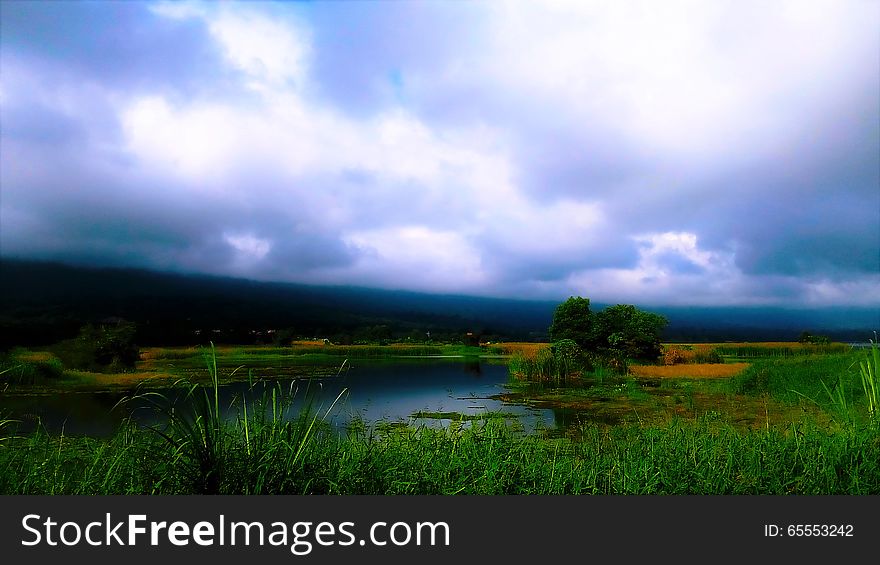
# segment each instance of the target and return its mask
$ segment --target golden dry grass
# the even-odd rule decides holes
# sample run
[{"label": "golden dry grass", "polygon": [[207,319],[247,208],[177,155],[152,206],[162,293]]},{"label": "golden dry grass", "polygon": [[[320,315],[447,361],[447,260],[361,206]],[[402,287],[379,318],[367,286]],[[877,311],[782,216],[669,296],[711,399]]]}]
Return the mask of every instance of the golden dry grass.
[{"label": "golden dry grass", "polygon": [[106,373],[97,373],[84,371],[70,370],[67,374],[77,379],[81,385],[104,387],[111,387],[118,386],[129,387],[146,382],[155,381],[176,380],[181,377],[169,373],[155,372]]},{"label": "golden dry grass", "polygon": [[146,347],[140,349],[140,359],[143,361],[147,361],[166,358],[166,357],[171,356],[178,358],[183,356],[196,355],[200,350],[195,347]]},{"label": "golden dry grass", "polygon": [[488,346],[491,350],[499,353],[503,355],[510,355],[519,354],[528,359],[534,359],[540,351],[550,347],[550,343],[518,342],[504,342],[500,343],[494,343]]},{"label": "golden dry grass", "polygon": [[[325,348],[329,350],[362,351],[368,351],[380,349],[399,350],[412,350],[423,349],[427,347],[438,347],[429,345],[398,343],[393,343],[385,345],[358,344],[348,345],[331,344],[305,342],[296,342],[290,347],[294,349],[300,348],[306,351],[311,351],[314,347]],[[277,350],[277,348],[267,347],[266,350]],[[248,348],[252,350],[260,348]]]},{"label": "golden dry grass", "polygon": [[766,348],[770,349],[777,348],[802,348],[807,349],[816,347],[816,344],[803,343],[799,342],[720,342],[717,343],[676,344],[682,346],[686,345],[695,349],[708,350],[718,347],[745,347]]},{"label": "golden dry grass", "polygon": [[662,366],[644,365],[636,365],[630,366],[630,373],[637,377],[666,378],[727,378],[738,374],[749,366],[749,363],[729,363],[727,364],[686,364]]},{"label": "golden dry grass", "polygon": [[55,355],[50,352],[44,351],[29,351],[18,354],[16,358],[21,361],[36,362],[46,362],[50,361],[55,358]]}]

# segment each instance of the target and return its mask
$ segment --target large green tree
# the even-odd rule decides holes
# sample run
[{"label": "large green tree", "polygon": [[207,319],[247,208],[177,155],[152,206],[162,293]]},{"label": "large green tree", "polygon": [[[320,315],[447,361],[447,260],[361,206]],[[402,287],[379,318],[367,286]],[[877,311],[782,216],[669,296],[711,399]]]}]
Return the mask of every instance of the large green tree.
[{"label": "large green tree", "polygon": [[641,359],[656,359],[661,353],[661,334],[668,321],[664,317],[653,313],[640,310],[634,306],[618,304],[605,309],[595,315],[593,324],[597,345],[602,349],[621,354],[626,358]]},{"label": "large green tree", "polygon": [[663,316],[640,310],[634,306],[621,304],[609,307],[597,313],[593,313],[590,308],[590,300],[582,297],[571,297],[556,308],[549,332],[552,341],[573,340],[583,351],[597,353],[623,359],[654,359],[661,354],[661,335],[667,321]]},{"label": "large green tree", "polygon": [[554,342],[566,339],[572,340],[580,347],[585,350],[592,349],[594,340],[593,329],[593,315],[590,309],[590,300],[582,297],[569,297],[566,301],[560,304],[555,310],[552,323],[549,329],[550,338]]}]

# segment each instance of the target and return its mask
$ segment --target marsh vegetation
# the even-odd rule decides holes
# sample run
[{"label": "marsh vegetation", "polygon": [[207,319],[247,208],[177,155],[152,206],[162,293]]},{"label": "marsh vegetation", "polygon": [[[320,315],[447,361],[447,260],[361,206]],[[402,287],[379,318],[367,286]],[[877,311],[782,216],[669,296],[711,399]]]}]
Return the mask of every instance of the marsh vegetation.
[{"label": "marsh vegetation", "polygon": [[[876,350],[783,356],[762,345],[768,356],[754,360],[732,376],[705,376],[692,372],[705,364],[651,365],[655,369],[678,369],[680,374],[642,376],[632,364],[633,374],[583,374],[562,384],[513,378],[498,400],[556,411],[567,424],[525,432],[516,418],[487,412],[484,417],[456,412],[415,412],[411,421],[382,427],[354,419],[341,435],[329,423],[342,398],[320,398],[320,391],[250,384],[230,400],[219,395],[223,381],[235,377],[224,358],[233,350],[216,351],[202,378],[184,388],[179,384],[147,396],[164,417],[148,427],[127,419],[108,437],[72,436],[38,427],[24,434],[10,416],[0,424],[0,491],[7,493],[309,493],[482,494],[665,493],[880,494],[880,449],[876,413]],[[151,362],[193,360],[182,351],[166,351]],[[425,420],[442,420],[448,424],[437,428],[421,425]],[[533,347],[536,358],[551,347]],[[516,356],[507,359],[514,374]]]}]

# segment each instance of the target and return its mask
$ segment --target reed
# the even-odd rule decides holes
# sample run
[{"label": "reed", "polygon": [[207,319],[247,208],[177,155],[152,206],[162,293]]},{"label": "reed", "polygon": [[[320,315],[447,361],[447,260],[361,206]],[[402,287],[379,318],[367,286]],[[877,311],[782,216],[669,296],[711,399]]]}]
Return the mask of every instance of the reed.
[{"label": "reed", "polygon": [[0,373],[6,384],[19,385],[37,385],[62,379],[64,375],[64,370],[61,363],[57,357],[43,352],[32,352],[25,350],[15,350],[0,356]]},{"label": "reed", "polygon": [[875,332],[875,339],[871,341],[871,345],[870,350],[864,359],[859,362],[859,372],[864,393],[867,405],[868,416],[875,426],[880,425],[880,385],[880,376],[878,376],[878,366],[880,366],[880,355]]},{"label": "reed", "polygon": [[[145,401],[164,417],[166,423],[163,427],[153,426],[151,430],[164,440],[170,448],[171,465],[176,468],[184,483],[190,483],[196,493],[213,494],[221,492],[230,460],[236,460],[236,450],[243,450],[247,458],[272,455],[278,447],[284,451],[283,466],[288,469],[294,469],[314,438],[318,428],[345,392],[341,393],[321,417],[313,404],[315,396],[306,389],[306,402],[293,420],[289,413],[295,393],[285,394],[277,384],[258,398],[253,395],[253,377],[249,373],[250,395],[233,400],[233,405],[239,408],[235,426],[226,421],[221,410],[219,389],[220,379],[215,348],[211,342],[210,351],[204,355],[211,383],[207,385],[195,384],[179,381],[177,388],[185,393],[174,397],[166,393],[149,392],[131,397]],[[258,459],[259,464],[268,463]]]},{"label": "reed", "polygon": [[743,358],[781,358],[848,353],[852,349],[849,345],[842,343],[816,344],[804,344],[792,342],[773,342],[769,343],[716,344],[712,346],[717,353],[724,356]]},{"label": "reed", "polygon": [[[692,422],[676,421],[664,427],[584,425],[566,439],[517,434],[504,420],[490,419],[448,429],[389,427],[384,432],[350,436],[317,433],[303,452],[284,440],[284,427],[252,434],[250,455],[242,447],[240,429],[230,425],[229,448],[218,492],[233,494],[476,494],[484,495],[647,494],[839,494],[862,495],[880,494],[880,449],[875,430],[853,427],[832,431],[807,423],[744,433],[724,423],[705,418]],[[129,429],[108,440],[50,437],[41,432],[13,440],[12,445],[0,447],[0,494],[181,494],[201,492],[196,484],[187,481],[169,443],[147,430]],[[299,460],[291,467],[286,462],[298,453]]]}]

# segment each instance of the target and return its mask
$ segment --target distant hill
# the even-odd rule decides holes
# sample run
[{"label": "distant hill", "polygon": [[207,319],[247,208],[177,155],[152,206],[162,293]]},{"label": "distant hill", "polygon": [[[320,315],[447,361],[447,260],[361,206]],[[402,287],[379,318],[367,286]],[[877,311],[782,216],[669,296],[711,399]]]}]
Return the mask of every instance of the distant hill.
[{"label": "distant hill", "polygon": [[[134,269],[98,268],[4,259],[0,263],[0,346],[48,343],[73,336],[83,324],[118,317],[138,324],[138,340],[143,344],[203,343],[209,339],[241,343],[270,339],[266,331],[288,329],[295,335],[306,337],[328,337],[334,340],[424,338],[429,331],[433,339],[459,339],[467,331],[492,339],[545,340],[556,302],[501,299],[356,288],[257,282],[248,280],[198,275],[184,275]],[[670,321],[665,338],[673,341],[794,340],[803,329],[837,339],[865,341],[880,324],[878,309],[828,309],[643,307],[666,316]]]}]

